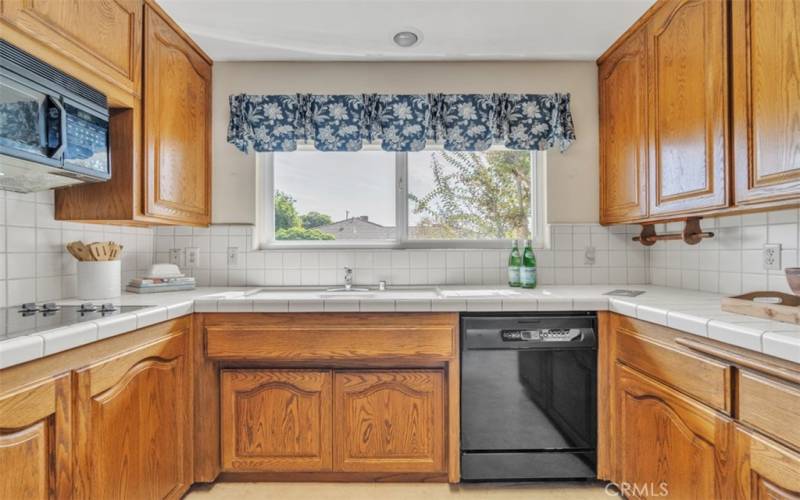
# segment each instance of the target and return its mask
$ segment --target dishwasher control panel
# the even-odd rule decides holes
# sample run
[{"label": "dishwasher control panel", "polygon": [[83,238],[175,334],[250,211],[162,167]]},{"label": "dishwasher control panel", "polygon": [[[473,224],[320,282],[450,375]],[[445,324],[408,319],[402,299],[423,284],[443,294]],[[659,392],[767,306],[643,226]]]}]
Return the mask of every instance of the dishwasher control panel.
[{"label": "dishwasher control panel", "polygon": [[559,341],[557,342],[570,341],[581,337],[581,330],[577,328],[558,328],[550,329],[546,328],[537,330],[503,330],[501,334],[503,341],[535,341],[550,342]]},{"label": "dishwasher control panel", "polygon": [[464,314],[461,319],[462,337],[462,348],[467,350],[486,349],[502,350],[583,349],[596,347],[597,318],[594,313],[567,313],[500,314],[496,315],[484,314]]}]

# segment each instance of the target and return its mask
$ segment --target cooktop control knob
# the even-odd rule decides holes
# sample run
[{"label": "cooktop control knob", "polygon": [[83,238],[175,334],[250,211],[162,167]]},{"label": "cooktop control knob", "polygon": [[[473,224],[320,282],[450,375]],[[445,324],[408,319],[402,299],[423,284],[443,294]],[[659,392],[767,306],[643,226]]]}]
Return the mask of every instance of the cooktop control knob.
[{"label": "cooktop control knob", "polygon": [[89,302],[80,305],[78,312],[82,313],[86,313],[93,312],[97,310],[97,306]]},{"label": "cooktop control knob", "polygon": [[111,303],[106,303],[101,306],[100,311],[103,313],[108,313],[116,311],[117,309],[115,305]]},{"label": "cooktop control knob", "polygon": [[24,303],[18,311],[24,316],[29,316],[34,314],[39,311],[39,307],[34,303]]}]

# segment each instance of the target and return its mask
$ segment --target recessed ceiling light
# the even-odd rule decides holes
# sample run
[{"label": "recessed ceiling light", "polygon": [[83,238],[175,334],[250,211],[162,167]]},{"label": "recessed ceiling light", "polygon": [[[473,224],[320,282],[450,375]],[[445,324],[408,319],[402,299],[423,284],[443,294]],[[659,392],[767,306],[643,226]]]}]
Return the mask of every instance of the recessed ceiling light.
[{"label": "recessed ceiling light", "polygon": [[411,31],[400,31],[394,35],[393,40],[399,47],[407,48],[415,45],[419,42],[420,38],[418,34]]}]

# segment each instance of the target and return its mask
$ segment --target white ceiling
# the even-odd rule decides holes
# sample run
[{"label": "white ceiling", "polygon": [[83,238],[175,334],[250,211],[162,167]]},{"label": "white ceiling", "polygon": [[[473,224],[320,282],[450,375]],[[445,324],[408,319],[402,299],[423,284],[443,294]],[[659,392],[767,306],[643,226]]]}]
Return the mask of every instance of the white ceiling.
[{"label": "white ceiling", "polygon": [[[359,1],[319,0],[160,0],[160,4],[215,61],[255,60],[337,61],[454,60],[594,60],[652,4],[653,0],[408,0],[365,0]],[[422,42],[410,48],[398,48],[392,41],[393,34],[406,29],[422,32]]]}]

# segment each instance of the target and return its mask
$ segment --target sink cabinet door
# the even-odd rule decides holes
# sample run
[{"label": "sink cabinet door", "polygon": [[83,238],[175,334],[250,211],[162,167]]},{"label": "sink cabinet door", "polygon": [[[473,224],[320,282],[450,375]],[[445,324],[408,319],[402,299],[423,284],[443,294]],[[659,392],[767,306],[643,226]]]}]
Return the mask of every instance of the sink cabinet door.
[{"label": "sink cabinet door", "polygon": [[331,372],[326,370],[241,369],[237,370],[223,370],[221,378],[221,398],[222,466],[225,471],[298,472],[330,471],[331,464]]},{"label": "sink cabinet door", "polygon": [[643,498],[668,494],[670,498],[692,499],[731,498],[733,488],[726,461],[733,448],[731,444],[732,424],[730,420],[696,401],[635,371],[617,363],[616,368],[617,406],[617,435],[619,484],[630,489],[622,493],[629,498]]},{"label": "sink cabinet door", "polygon": [[350,472],[442,472],[446,471],[444,455],[446,439],[445,432],[444,372],[440,370],[400,370],[396,371],[341,371],[335,373],[334,404],[334,420],[336,432],[334,443],[334,470]]},{"label": "sink cabinet door", "polygon": [[151,499],[180,498],[191,484],[192,449],[191,379],[189,375],[188,330],[179,330],[166,338],[108,359],[91,364],[75,373],[76,391],[75,440],[76,444],[75,497],[91,499],[120,498]]}]

